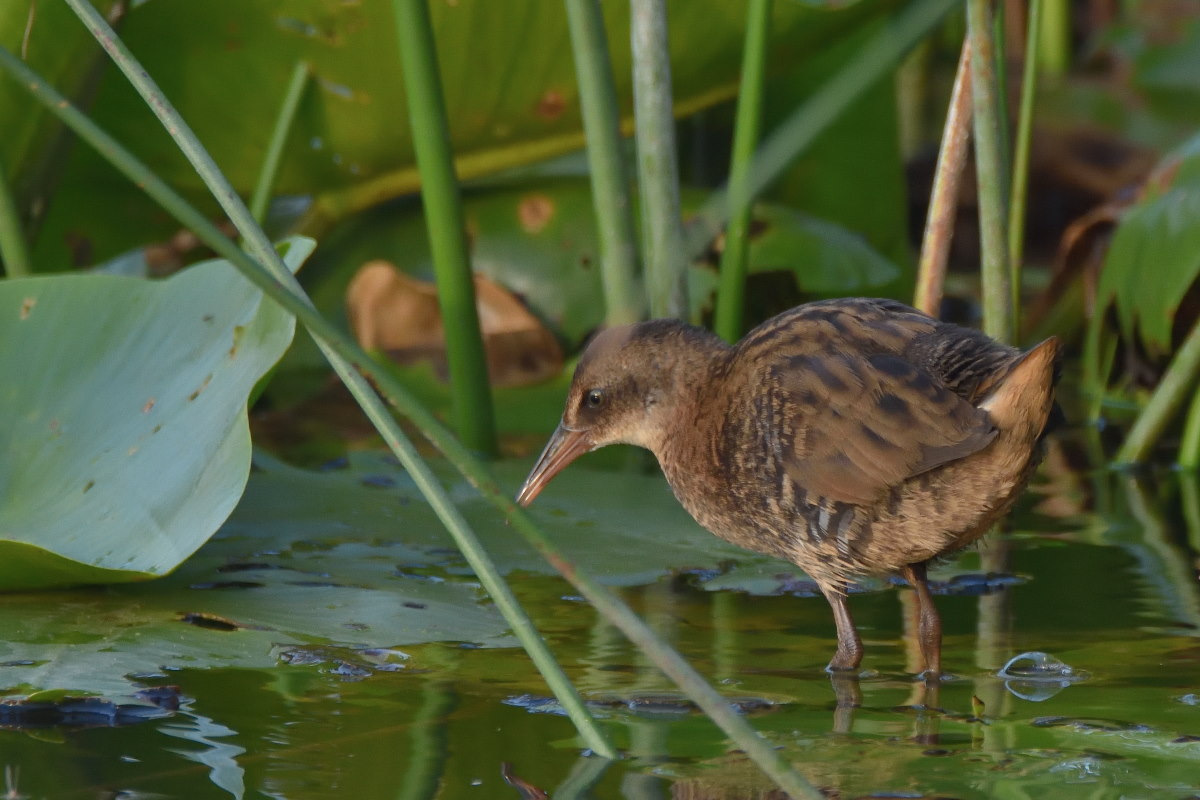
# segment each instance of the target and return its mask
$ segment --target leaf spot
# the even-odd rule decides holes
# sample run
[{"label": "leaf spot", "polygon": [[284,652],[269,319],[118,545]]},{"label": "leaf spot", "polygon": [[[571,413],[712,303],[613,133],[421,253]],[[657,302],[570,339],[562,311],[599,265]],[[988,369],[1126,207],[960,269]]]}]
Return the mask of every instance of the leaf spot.
[{"label": "leaf spot", "polygon": [[547,121],[554,120],[561,116],[566,107],[566,102],[562,93],[556,89],[548,89],[539,99],[536,110],[538,115]]},{"label": "leaf spot", "polygon": [[556,206],[553,200],[544,194],[537,193],[525,196],[520,201],[518,208],[518,217],[522,228],[526,233],[535,234],[540,233],[555,216]]},{"label": "leaf spot", "polygon": [[22,302],[19,317],[21,321],[28,319],[33,309],[37,303],[37,299],[33,297],[25,297]]},{"label": "leaf spot", "polygon": [[196,400],[212,380],[213,375],[210,372],[206,377],[200,386],[188,396],[188,402]]},{"label": "leaf spot", "polygon": [[244,336],[246,329],[244,325],[236,325],[233,330],[232,340],[233,342],[229,352],[229,358],[236,358],[240,343]]}]

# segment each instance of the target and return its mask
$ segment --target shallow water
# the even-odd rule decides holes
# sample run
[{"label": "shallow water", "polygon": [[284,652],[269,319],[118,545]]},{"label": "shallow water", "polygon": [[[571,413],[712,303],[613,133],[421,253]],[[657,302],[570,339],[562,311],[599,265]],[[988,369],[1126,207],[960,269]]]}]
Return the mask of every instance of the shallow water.
[{"label": "shallow water", "polygon": [[[1164,473],[1147,484],[1119,474],[1064,476],[1023,501],[1005,537],[947,563],[933,573],[967,592],[937,598],[945,623],[944,665],[954,674],[933,697],[910,675],[914,655],[905,633],[916,627],[910,590],[877,585],[850,600],[867,647],[858,708],[840,707],[823,666],[833,651],[833,628],[826,602],[768,565],[744,573],[687,572],[621,590],[626,599],[724,691],[806,776],[833,797],[1074,798],[1180,798],[1200,796],[1200,599],[1194,487]],[[770,798],[769,785],[645,660],[556,577],[518,571],[510,582],[626,757],[614,764],[582,753],[570,722],[558,714],[523,651],[450,642],[407,646],[392,672],[349,650],[312,648],[310,657],[261,669],[160,669],[147,663],[143,683],[179,685],[184,701],[179,711],[133,725],[87,727],[81,724],[0,729],[0,765],[9,767],[8,797],[326,798],[522,798],[501,776],[502,767],[556,798]],[[1070,681],[1007,682],[996,673],[1012,656],[1042,650],[1074,668]],[[462,581],[461,569],[430,567],[425,575]],[[996,569],[1010,578],[980,579]]]}]

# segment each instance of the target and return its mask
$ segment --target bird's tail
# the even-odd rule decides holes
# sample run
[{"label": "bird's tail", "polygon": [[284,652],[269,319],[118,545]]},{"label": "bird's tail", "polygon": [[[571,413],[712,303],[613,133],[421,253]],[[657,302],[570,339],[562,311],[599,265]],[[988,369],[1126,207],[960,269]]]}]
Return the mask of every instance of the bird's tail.
[{"label": "bird's tail", "polygon": [[1042,434],[1054,403],[1054,386],[1058,378],[1060,350],[1060,341],[1055,337],[1050,337],[1025,353],[1013,363],[1004,377],[978,406],[986,411],[1003,434],[1007,432],[1022,437],[1036,438]]}]

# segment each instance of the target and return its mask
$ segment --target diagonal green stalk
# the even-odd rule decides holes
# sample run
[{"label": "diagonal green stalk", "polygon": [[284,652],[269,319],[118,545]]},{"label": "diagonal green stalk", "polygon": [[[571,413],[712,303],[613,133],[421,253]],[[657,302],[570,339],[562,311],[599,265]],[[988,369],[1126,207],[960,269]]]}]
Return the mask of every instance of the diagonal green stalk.
[{"label": "diagonal green stalk", "polygon": [[284,98],[275,124],[249,205],[251,213],[257,224],[261,226],[264,222],[286,143],[293,126],[302,97],[310,76],[310,68],[305,61],[297,61],[284,94]]},{"label": "diagonal green stalk", "polygon": [[750,0],[746,14],[747,21],[729,181],[730,219],[726,232],[720,265],[718,292],[716,306],[715,332],[729,342],[736,342],[743,333],[744,295],[753,196],[750,192],[750,172],[761,131],[765,68],[772,6],[772,0]]},{"label": "diagonal green stalk", "polygon": [[[294,315],[325,348],[339,374],[351,363],[376,385],[381,395],[412,422],[478,490],[512,522],[515,529],[594,605],[601,614],[642,648],[755,763],[792,797],[818,800],[822,796],[779,755],[680,655],[659,639],[618,597],[568,561],[533,521],[496,482],[484,463],[435,419],[387,370],[374,370],[374,360],[349,337],[317,312],[294,280],[286,283],[234,244],[205,217],[7,50],[0,47],[0,67],[8,71],[50,110],[217,253],[228,260],[269,297]],[[411,446],[384,410],[387,420],[371,418],[381,429],[394,430],[401,460],[444,523],[458,514],[421,460],[411,453]],[[599,749],[588,736],[590,717],[579,718],[572,714],[566,696],[554,690],[591,747],[599,753],[612,751],[597,730],[595,735],[605,750]],[[356,391],[362,384],[357,373],[351,372],[350,390]],[[365,397],[363,406],[378,407],[377,398]]]},{"label": "diagonal green stalk", "polygon": [[606,323],[611,326],[635,322],[641,318],[643,306],[637,283],[637,246],[628,173],[621,149],[620,115],[602,14],[598,0],[565,0],[581,104],[583,125],[587,142],[587,154],[599,240],[601,275],[606,307]]},{"label": "diagonal green stalk", "polygon": [[[834,121],[868,89],[889,74],[910,49],[941,22],[950,11],[960,6],[961,0],[913,0],[877,32],[864,47],[766,138],[757,153],[751,170],[748,190],[751,196],[757,196],[769,185]],[[700,255],[720,232],[730,212],[728,189],[714,193],[689,223],[686,254],[690,258]]]},{"label": "diagonal green stalk", "polygon": [[966,164],[972,116],[972,102],[970,76],[970,48],[968,40],[963,42],[946,118],[934,176],[934,180],[920,254],[913,306],[932,316],[939,316],[950,249],[956,219],[959,182]]},{"label": "diagonal green stalk", "polygon": [[555,800],[587,800],[593,797],[592,791],[596,784],[603,778],[611,763],[599,759],[580,757],[572,767],[566,778],[553,790],[551,797]]},{"label": "diagonal green stalk", "polygon": [[643,262],[646,272],[651,316],[688,319],[687,268],[679,194],[678,164],[676,150],[665,0],[630,0],[634,96],[639,186],[643,223]]},{"label": "diagonal green stalk", "polygon": [[1117,464],[1144,461],[1168,424],[1186,402],[1194,396],[1200,383],[1200,322],[1196,322],[1174,357],[1147,404],[1141,411],[1114,459]]},{"label": "diagonal green stalk", "polygon": [[323,323],[309,329],[320,348],[435,511],[479,579],[580,732],[587,745],[600,754],[615,758],[615,752],[591,717],[578,694],[467,523],[364,376],[351,363],[369,364],[371,359],[342,334],[342,353],[351,353],[350,359],[338,354],[331,343],[337,330],[317,313],[239,197],[177,112],[99,14],[84,0],[66,0],[154,110],[236,226],[253,255],[253,259],[236,246],[170,188],[11,55],[0,47],[0,62],[55,113],[182,222],[275,299],[287,298],[286,307],[300,318]]},{"label": "diagonal green stalk", "polygon": [[1012,342],[1014,337],[1014,313],[1005,234],[1007,181],[1004,175],[1004,162],[1001,147],[998,87],[997,83],[991,8],[991,0],[967,0],[968,35],[971,43],[971,76],[974,112],[975,147],[981,235],[981,265],[983,300],[983,327],[986,334],[1002,342]]},{"label": "diagonal green stalk", "polygon": [[29,249],[21,223],[15,196],[6,175],[4,165],[0,162],[0,259],[3,263],[6,276],[11,277],[23,277],[31,274],[32,270]]},{"label": "diagonal green stalk", "polygon": [[1025,61],[1023,70],[1016,145],[1012,171],[1012,186],[1009,203],[1008,222],[1008,245],[1014,309],[1019,308],[1020,292],[1020,278],[1023,258],[1028,182],[1028,170],[1031,142],[1032,122],[1038,75],[1038,41],[1040,36],[1043,0],[1030,0],[1024,52]]},{"label": "diagonal green stalk", "polygon": [[417,166],[421,175],[422,195],[446,342],[454,425],[461,438],[480,453],[494,454],[496,443],[492,398],[480,328],[460,194],[456,175],[428,4],[428,0],[392,0]]}]

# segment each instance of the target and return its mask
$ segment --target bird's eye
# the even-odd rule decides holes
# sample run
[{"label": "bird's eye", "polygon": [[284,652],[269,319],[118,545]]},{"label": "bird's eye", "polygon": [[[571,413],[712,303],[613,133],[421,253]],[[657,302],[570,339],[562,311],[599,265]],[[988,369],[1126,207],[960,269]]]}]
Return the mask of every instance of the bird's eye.
[{"label": "bird's eye", "polygon": [[586,407],[592,409],[597,409],[603,406],[605,401],[605,393],[599,389],[591,389],[585,394],[584,401]]}]

